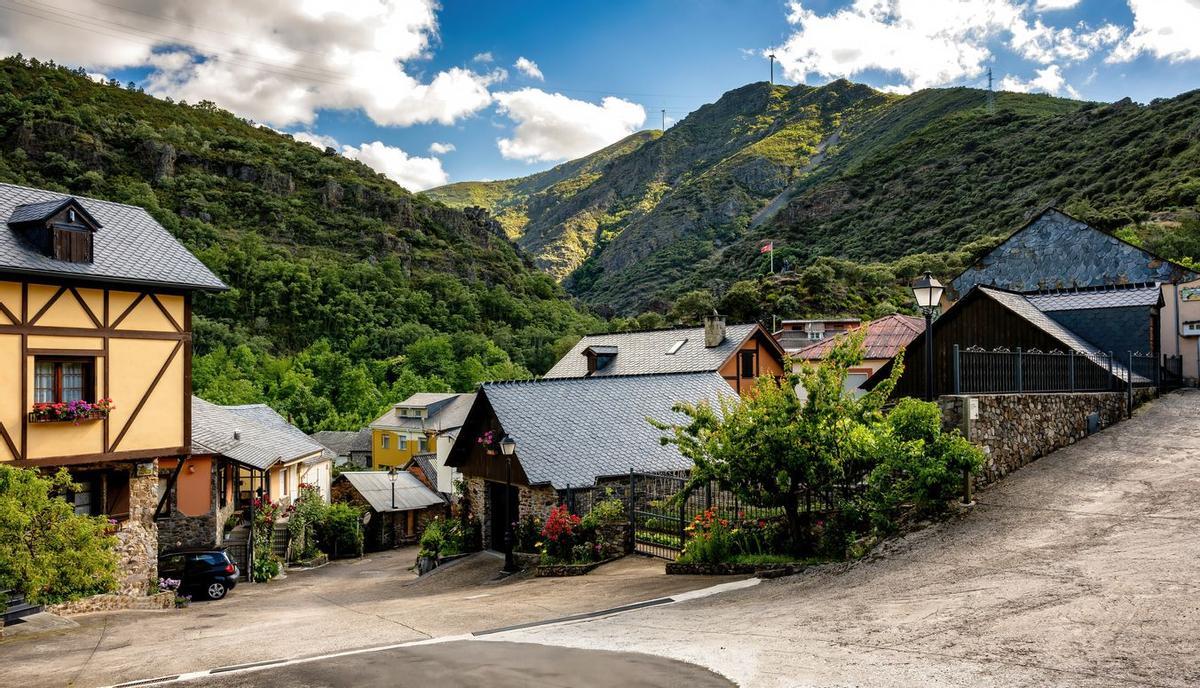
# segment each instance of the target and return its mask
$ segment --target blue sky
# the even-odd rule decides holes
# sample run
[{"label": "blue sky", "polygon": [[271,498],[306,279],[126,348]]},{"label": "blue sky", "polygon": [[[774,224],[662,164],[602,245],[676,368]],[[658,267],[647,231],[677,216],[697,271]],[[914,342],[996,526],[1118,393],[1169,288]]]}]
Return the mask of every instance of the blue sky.
[{"label": "blue sky", "polygon": [[536,172],[645,128],[658,128],[665,108],[669,123],[737,86],[769,77],[765,52],[776,51],[778,82],[819,84],[841,76],[898,92],[943,85],[985,85],[984,69],[991,66],[998,88],[1108,101],[1128,96],[1141,103],[1200,87],[1200,0],[833,0],[534,2],[492,2],[409,0],[209,0],[203,4],[184,0],[14,0],[0,4],[0,53],[18,52],[84,67],[96,74],[136,82],[155,95],[193,101],[207,98],[234,112],[359,159],[414,189],[451,181],[506,178]]}]

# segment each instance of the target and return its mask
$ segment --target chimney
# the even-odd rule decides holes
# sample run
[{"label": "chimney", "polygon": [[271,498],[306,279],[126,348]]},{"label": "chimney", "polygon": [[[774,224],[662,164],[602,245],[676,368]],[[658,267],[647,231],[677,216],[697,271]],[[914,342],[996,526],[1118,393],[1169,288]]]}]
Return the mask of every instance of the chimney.
[{"label": "chimney", "polygon": [[713,348],[721,345],[726,340],[726,327],[725,316],[719,314],[714,310],[712,313],[704,318],[704,330],[705,344],[706,348]]}]

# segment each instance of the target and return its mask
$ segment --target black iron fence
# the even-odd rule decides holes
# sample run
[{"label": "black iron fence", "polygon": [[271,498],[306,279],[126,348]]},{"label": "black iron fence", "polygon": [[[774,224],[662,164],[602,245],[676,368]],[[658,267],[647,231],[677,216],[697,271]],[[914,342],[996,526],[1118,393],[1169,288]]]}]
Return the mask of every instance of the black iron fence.
[{"label": "black iron fence", "polygon": [[1150,353],[1127,352],[1122,356],[1113,356],[1112,352],[1048,351],[999,348],[991,350],[973,347],[963,349],[955,344],[952,356],[954,394],[1013,393],[1057,393],[1117,391],[1142,387],[1169,388],[1182,385],[1182,356],[1160,356]]}]

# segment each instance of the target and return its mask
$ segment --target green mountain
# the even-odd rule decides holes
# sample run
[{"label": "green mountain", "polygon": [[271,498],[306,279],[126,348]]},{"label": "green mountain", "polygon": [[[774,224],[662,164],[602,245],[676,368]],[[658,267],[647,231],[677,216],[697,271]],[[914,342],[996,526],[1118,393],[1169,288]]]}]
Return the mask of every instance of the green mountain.
[{"label": "green mountain", "polygon": [[307,430],[357,428],[413,391],[468,390],[481,380],[525,376],[547,370],[574,335],[599,328],[603,322],[576,309],[558,284],[528,261],[485,212],[455,210],[408,192],[366,166],[245,121],[206,103],[171,103],[119,86],[94,83],[83,73],[19,58],[0,59],[0,180],[143,206],[233,288],[225,294],[199,296],[195,306],[195,383],[198,394],[218,403],[268,402]]},{"label": "green mountain", "polygon": [[[658,310],[692,289],[722,294],[734,281],[767,273],[767,258],[757,250],[765,240],[774,240],[776,267],[804,268],[823,258],[874,264],[896,276],[910,272],[891,262],[915,254],[953,252],[971,242],[1005,234],[1046,205],[1057,204],[1109,230],[1162,217],[1174,220],[1195,211],[1200,188],[1200,91],[1141,106],[1126,101],[1105,105],[1031,94],[997,93],[993,112],[986,107],[988,93],[972,88],[931,89],[904,96],[885,94],[844,80],[819,87],[753,84],[731,91],[713,104],[702,107],[668,130],[614,155],[612,150],[559,166],[553,186],[530,184],[539,175],[510,181],[442,187],[426,193],[451,205],[478,205],[499,213],[536,206],[538,213],[521,212],[508,220],[510,234],[573,293],[597,307],[623,313]],[[480,188],[469,204],[449,190],[458,188]],[[812,303],[807,294],[797,294],[794,303]],[[587,170],[564,179],[571,169]]]}]

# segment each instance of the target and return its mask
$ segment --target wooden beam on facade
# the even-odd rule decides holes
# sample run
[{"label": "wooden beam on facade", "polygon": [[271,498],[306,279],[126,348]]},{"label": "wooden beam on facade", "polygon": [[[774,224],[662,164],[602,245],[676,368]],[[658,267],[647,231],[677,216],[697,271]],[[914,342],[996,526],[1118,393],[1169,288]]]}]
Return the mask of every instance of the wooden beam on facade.
[{"label": "wooden beam on facade", "polygon": [[156,294],[150,292],[150,298],[170,323],[176,332],[182,333],[184,330],[161,301]]},{"label": "wooden beam on facade", "polygon": [[68,288],[64,286],[59,288],[55,293],[26,324],[31,326],[36,324],[39,319],[52,307],[67,290]]},{"label": "wooden beam on facade", "polygon": [[113,329],[117,328],[124,319],[129,316],[147,295],[147,292],[141,292],[133,301],[117,318],[110,326]]},{"label": "wooden beam on facade", "polygon": [[0,437],[4,440],[5,444],[13,456],[14,460],[20,460],[22,456],[11,436],[2,422],[0,422]]},{"label": "wooden beam on facade", "polygon": [[162,512],[163,507],[170,495],[172,490],[175,486],[179,475],[185,462],[185,458],[181,456],[177,461],[176,465],[169,478],[166,488],[160,498],[156,507],[153,518],[158,519]]},{"label": "wooden beam on facade", "polygon": [[182,348],[183,340],[179,340],[174,347],[150,384],[127,421],[107,451],[114,452],[136,419],[176,356]]},{"label": "wooden beam on facade", "polygon": [[102,323],[73,285],[67,288],[77,300],[81,307],[97,329],[103,329],[103,324]]}]

